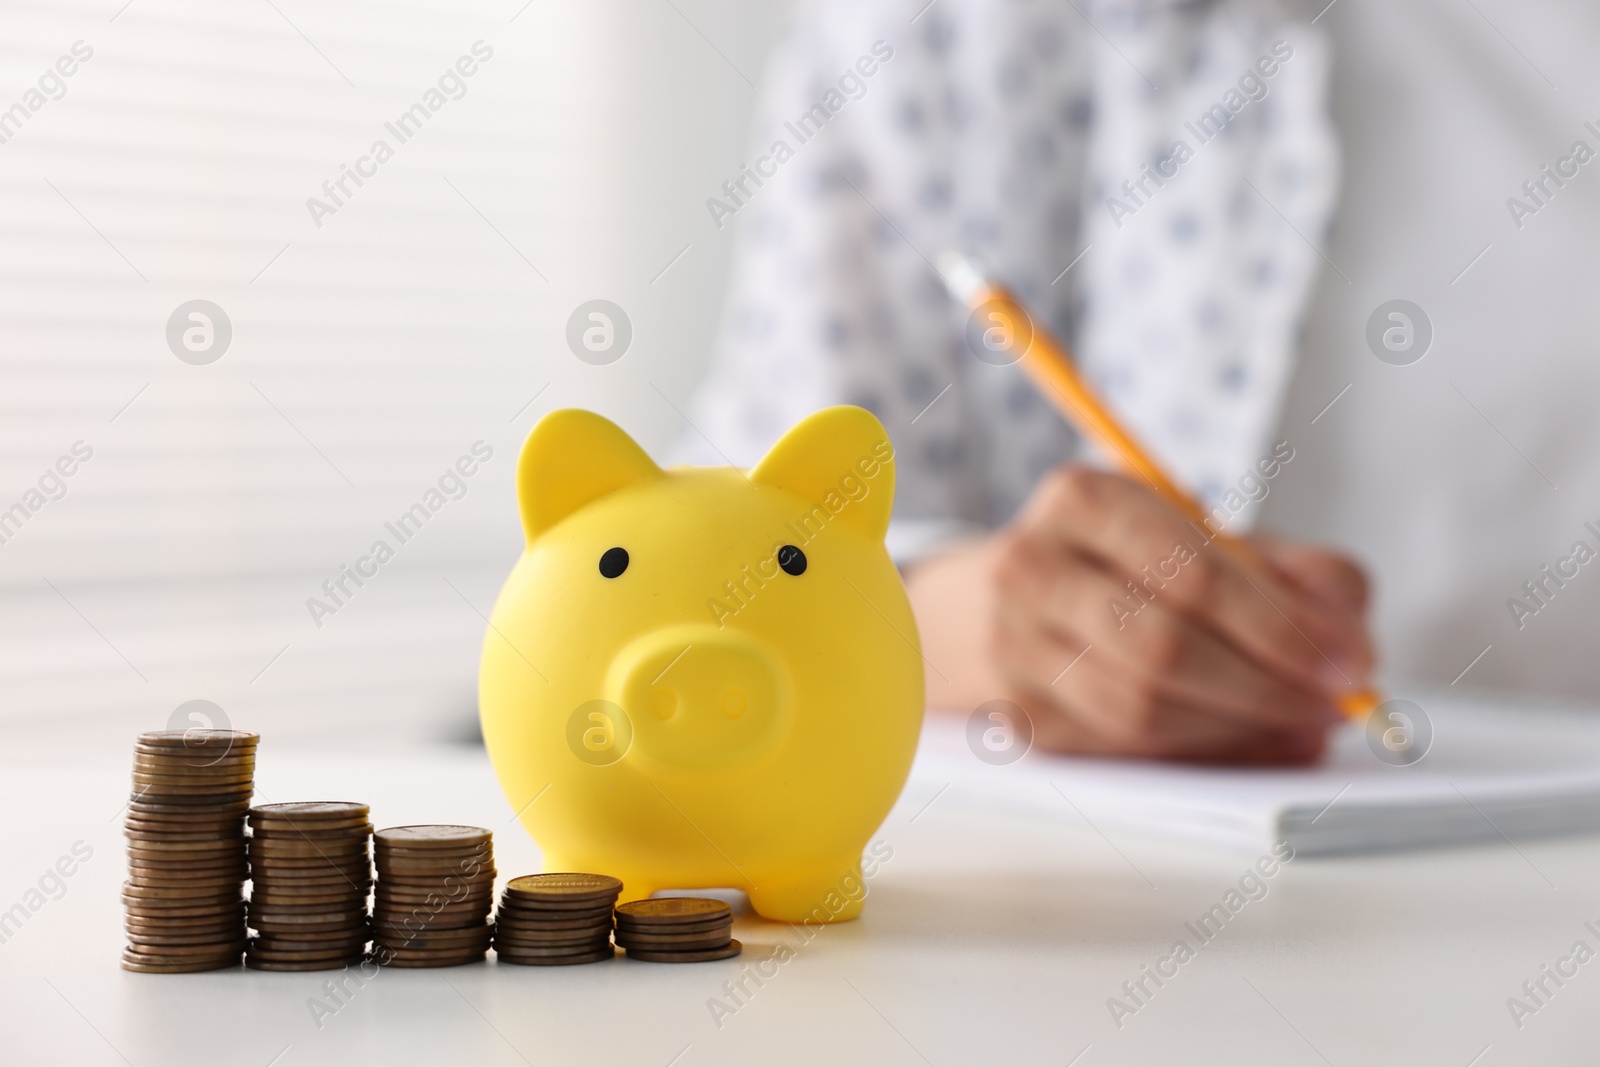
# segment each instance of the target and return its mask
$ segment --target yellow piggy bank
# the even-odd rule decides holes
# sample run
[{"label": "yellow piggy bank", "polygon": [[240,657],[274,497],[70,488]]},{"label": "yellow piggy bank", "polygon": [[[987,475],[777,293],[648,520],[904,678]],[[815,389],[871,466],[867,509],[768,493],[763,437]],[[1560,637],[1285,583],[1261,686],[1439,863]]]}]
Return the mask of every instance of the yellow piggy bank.
[{"label": "yellow piggy bank", "polygon": [[584,410],[556,410],[534,427],[519,458],[517,484],[526,548],[496,602],[481,658],[480,707],[485,742],[508,799],[544,852],[545,869],[610,873],[624,880],[623,899],[645,897],[657,889],[731,887],[746,890],[757,913],[784,921],[850,919],[860,913],[862,850],[903,789],[920,729],[924,680],[918,635],[900,577],[882,544],[894,497],[894,453],[881,423],[865,409],[840,406],[819,411],[794,426],[748,474],[732,468],[660,468],[617,425]]}]

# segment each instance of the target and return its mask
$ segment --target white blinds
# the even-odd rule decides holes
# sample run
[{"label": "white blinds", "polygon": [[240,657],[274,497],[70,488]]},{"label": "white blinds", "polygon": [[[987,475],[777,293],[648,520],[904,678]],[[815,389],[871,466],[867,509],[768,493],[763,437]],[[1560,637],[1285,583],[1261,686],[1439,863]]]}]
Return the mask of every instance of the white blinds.
[{"label": "white blinds", "polygon": [[[0,738],[47,741],[74,734],[120,740],[192,697],[216,700],[238,725],[335,737],[412,737],[460,729],[471,713],[481,618],[521,545],[509,489],[518,444],[539,413],[571,403],[604,409],[657,448],[680,429],[649,383],[675,399],[686,394],[712,321],[723,249],[703,226],[700,187],[740,154],[751,90],[687,22],[692,18],[754,74],[774,14],[744,15],[730,5],[496,4],[155,0],[71,3],[0,4],[0,377]],[[579,363],[562,343],[568,311],[595,296],[620,301],[633,317],[635,352],[609,368]],[[213,301],[231,321],[232,341],[217,361],[195,366],[168,350],[167,318],[191,300]],[[396,555],[317,624],[306,602],[384,539]],[[403,546],[384,527],[431,493],[441,504]],[[334,212],[314,221],[306,198],[332,203],[324,181],[340,194]],[[446,475],[478,449],[472,477]],[[652,285],[652,279],[687,243],[691,252]],[[380,139],[393,158],[371,158]]]}]

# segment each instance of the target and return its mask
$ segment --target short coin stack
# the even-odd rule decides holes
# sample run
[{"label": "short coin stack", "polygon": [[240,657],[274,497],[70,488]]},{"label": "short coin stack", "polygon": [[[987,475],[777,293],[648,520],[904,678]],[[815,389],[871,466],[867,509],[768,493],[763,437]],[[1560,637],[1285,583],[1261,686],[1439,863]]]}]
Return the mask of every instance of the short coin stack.
[{"label": "short coin stack", "polygon": [[574,873],[551,873],[525,876],[510,880],[502,895],[495,922],[495,951],[499,962],[526,965],[558,965],[587,963],[613,959],[615,954],[610,942],[613,908],[623,885],[619,879],[605,875]]},{"label": "short coin stack", "polygon": [[249,925],[256,933],[245,956],[248,968],[271,971],[309,971],[339,968],[362,961],[370,932],[366,900],[372,883],[369,840],[372,829],[368,805],[352,802],[301,802],[261,805],[249,812],[252,889],[248,911]]},{"label": "short coin stack", "polygon": [[488,921],[493,901],[494,869],[491,831],[479,827],[446,825],[417,825],[382,829],[374,834],[377,875],[373,915],[373,958],[382,965],[405,967],[442,967],[482,961],[490,945],[493,930]]},{"label": "short coin stack", "polygon": [[707,898],[653,898],[627,902],[616,908],[616,943],[626,950],[628,958],[650,962],[685,963],[725,959],[739,955],[743,946],[732,938],[732,910],[726,902]]},{"label": "short coin stack", "polygon": [[129,879],[123,888],[128,944],[122,956],[122,966],[131,971],[164,973],[202,971],[237,965],[245,942],[245,908],[242,893],[248,870],[242,819],[252,797],[257,734],[229,729],[145,732],[136,740],[132,794],[124,829],[128,839]]}]

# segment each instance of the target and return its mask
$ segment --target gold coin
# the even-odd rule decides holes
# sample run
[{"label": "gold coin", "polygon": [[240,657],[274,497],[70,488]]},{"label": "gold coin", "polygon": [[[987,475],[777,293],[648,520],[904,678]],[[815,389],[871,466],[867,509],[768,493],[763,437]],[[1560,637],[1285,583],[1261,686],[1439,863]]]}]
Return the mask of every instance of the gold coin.
[{"label": "gold coin", "polygon": [[669,897],[637,900],[620,904],[615,909],[619,922],[630,921],[652,924],[666,924],[701,921],[733,914],[731,906],[723,901],[711,898]]},{"label": "gold coin", "polygon": [[407,936],[387,934],[376,930],[373,936],[374,942],[393,949],[402,949],[410,951],[425,951],[474,948],[487,949],[492,941],[491,930],[485,926],[457,931],[430,931],[424,934]]},{"label": "gold coin", "polygon": [[136,737],[139,743],[169,748],[191,749],[195,747],[219,744],[242,745],[255,745],[259,740],[259,734],[251,731],[223,729],[192,729],[186,730],[143,731]]},{"label": "gold coin", "polygon": [[384,828],[375,832],[374,839],[382,845],[408,849],[437,849],[470,850],[470,846],[487,845],[492,839],[492,831],[479,827],[445,824],[413,825]]},{"label": "gold coin", "polygon": [[524,921],[496,914],[496,923],[498,928],[510,931],[526,931],[530,936],[558,935],[568,931],[597,930],[611,931],[613,925],[606,919],[591,919],[574,922],[546,923]]},{"label": "gold coin", "polygon": [[251,958],[261,961],[281,963],[298,962],[349,957],[359,950],[359,945],[354,949],[348,946],[335,945],[314,950],[300,951],[280,951],[252,946],[249,954]]},{"label": "gold coin", "polygon": [[632,919],[618,915],[615,924],[618,929],[624,931],[633,931],[654,936],[659,935],[702,932],[717,929],[731,929],[733,922],[732,914],[688,922],[671,922],[665,923]]},{"label": "gold coin", "polygon": [[125,950],[122,956],[121,965],[125,970],[141,973],[189,973],[215,970],[238,966],[238,956],[220,957],[216,959],[196,959],[174,963],[158,963],[148,962],[138,955],[131,954]]},{"label": "gold coin", "polygon": [[543,948],[566,948],[576,952],[587,946],[597,947],[611,943],[606,931],[580,936],[530,938],[532,937],[510,936],[508,932],[497,932],[494,939],[495,946],[513,951],[524,948],[530,949]]},{"label": "gold coin", "polygon": [[496,949],[496,957],[498,962],[509,964],[529,966],[555,966],[583,964],[613,960],[616,952],[610,945],[592,951],[566,955],[542,956]]},{"label": "gold coin", "polygon": [[725,946],[694,951],[666,951],[626,948],[628,958],[648,962],[673,963],[686,963],[705,962],[730,958],[737,956],[742,952],[742,944],[737,940],[730,940]]},{"label": "gold coin", "polygon": [[537,904],[552,900],[567,902],[584,901],[615,900],[622,888],[622,882],[613,876],[593,874],[557,872],[516,877],[509,881],[504,892],[507,897]]},{"label": "gold coin", "polygon": [[384,956],[373,955],[374,961],[381,966],[399,968],[431,968],[457,966],[480,962],[486,960],[486,950],[476,950],[455,956],[419,958],[406,957],[390,954],[386,950]]},{"label": "gold coin", "polygon": [[274,959],[278,958],[324,956],[336,955],[341,957],[363,952],[368,941],[363,937],[344,937],[338,940],[323,941],[319,940],[307,940],[301,941],[258,937],[251,941],[249,951],[260,958]]},{"label": "gold coin", "polygon": [[247,952],[245,959],[245,966],[250,969],[271,972],[306,972],[338,969],[359,964],[365,959],[364,953],[357,953],[348,957],[322,960],[287,962],[275,962],[252,958]]},{"label": "gold coin", "polygon": [[328,820],[357,819],[364,821],[370,816],[370,806],[364,803],[345,801],[302,801],[264,804],[254,807],[251,812],[252,818],[268,819],[295,822],[319,822]]},{"label": "gold coin", "polygon": [[236,954],[244,950],[245,941],[242,933],[236,939],[205,944],[187,945],[167,945],[153,950],[130,945],[128,951],[135,955],[149,957],[148,962],[181,962],[184,958],[199,957],[216,957],[228,954]]},{"label": "gold coin", "polygon": [[652,938],[617,935],[616,945],[630,950],[682,952],[714,949],[727,945],[732,939],[726,934],[713,934],[692,938]]},{"label": "gold coin", "polygon": [[541,915],[569,917],[596,914],[612,914],[614,905],[607,901],[594,902],[590,901],[552,902],[533,905],[517,898],[501,895],[500,907],[508,911],[534,916]]}]

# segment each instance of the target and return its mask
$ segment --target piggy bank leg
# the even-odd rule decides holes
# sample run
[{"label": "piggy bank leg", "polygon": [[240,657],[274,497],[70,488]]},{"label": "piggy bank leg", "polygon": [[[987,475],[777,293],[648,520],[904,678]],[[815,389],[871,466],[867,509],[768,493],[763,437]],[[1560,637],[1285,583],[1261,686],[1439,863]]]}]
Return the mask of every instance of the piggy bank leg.
[{"label": "piggy bank leg", "polygon": [[823,866],[802,872],[791,872],[782,877],[769,875],[762,878],[760,887],[750,887],[748,894],[752,908],[766,919],[788,922],[836,922],[856,919],[862,910],[865,888],[858,860],[853,857],[832,865]]}]

